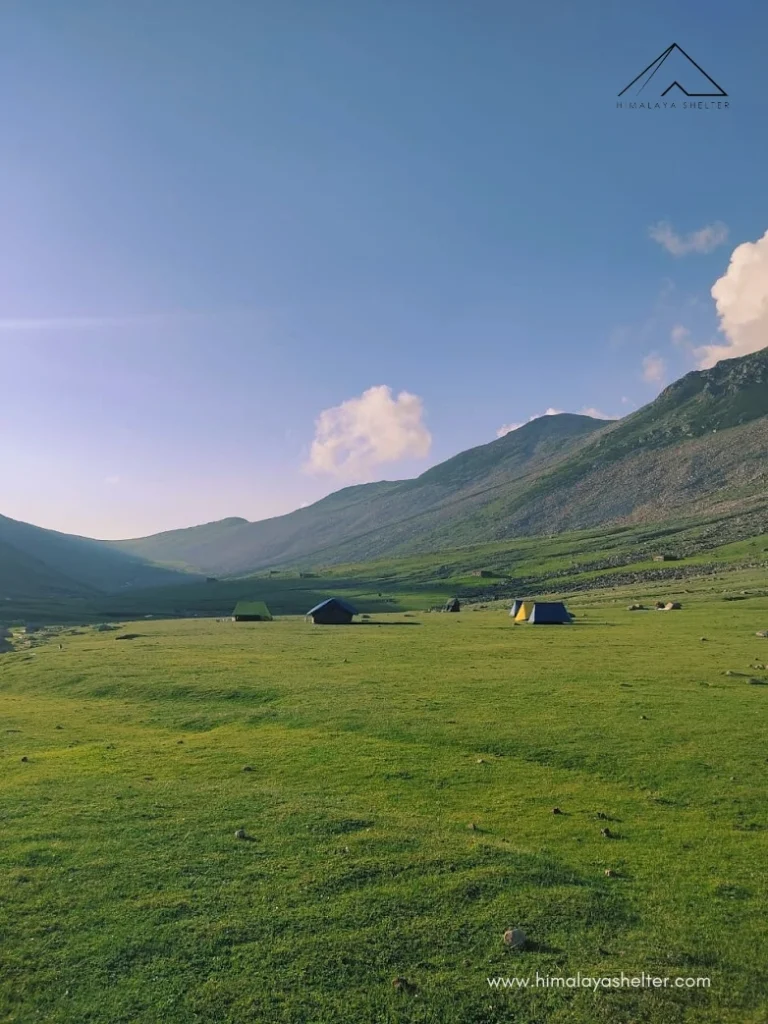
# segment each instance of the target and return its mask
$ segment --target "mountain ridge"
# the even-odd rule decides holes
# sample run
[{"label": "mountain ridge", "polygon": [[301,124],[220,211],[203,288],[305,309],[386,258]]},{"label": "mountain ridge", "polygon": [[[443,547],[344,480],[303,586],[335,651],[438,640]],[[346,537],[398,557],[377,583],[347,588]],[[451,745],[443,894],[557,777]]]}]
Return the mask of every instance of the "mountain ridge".
[{"label": "mountain ridge", "polygon": [[512,538],[697,515],[715,507],[750,508],[750,522],[759,521],[763,504],[768,510],[768,348],[688,373],[665,388],[652,402],[616,422],[568,413],[540,417],[488,443],[461,452],[412,479],[375,482],[348,486],[292,513],[254,522],[237,517],[123,541],[99,541],[46,530],[0,516],[0,594],[12,576],[25,573],[51,592],[76,594],[191,580],[195,575],[237,576],[272,568],[310,568],[435,551]]}]

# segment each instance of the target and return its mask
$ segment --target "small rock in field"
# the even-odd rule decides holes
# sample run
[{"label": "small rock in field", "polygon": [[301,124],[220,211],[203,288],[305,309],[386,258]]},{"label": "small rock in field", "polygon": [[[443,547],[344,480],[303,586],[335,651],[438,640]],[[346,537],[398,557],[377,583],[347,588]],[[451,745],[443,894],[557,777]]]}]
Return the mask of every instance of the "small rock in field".
[{"label": "small rock in field", "polygon": [[707,642],[708,638],[703,636],[699,638],[701,642]]},{"label": "small rock in field", "polygon": [[522,929],[518,928],[510,928],[505,931],[503,935],[503,940],[506,945],[514,949],[520,949],[524,947],[527,941],[526,936]]},{"label": "small rock in field", "polygon": [[605,869],[604,873],[606,877],[614,877],[616,876],[616,872],[612,869],[608,868],[609,869]]},{"label": "small rock in field", "polygon": [[610,830],[610,829],[606,827],[602,829],[601,830],[601,835],[604,837],[609,838],[613,838],[613,834]]},{"label": "small rock in field", "polygon": [[393,979],[392,985],[395,990],[407,993],[411,993],[416,990],[416,986],[407,979],[403,977],[397,977]]},{"label": "small rock in field", "polygon": [[596,817],[601,820],[609,820],[608,815],[603,812],[599,811],[598,813],[597,811]]},{"label": "small rock in field", "polygon": [[22,756],[20,760],[22,761],[20,762],[28,762],[29,758],[26,756]]},{"label": "small rock in field", "polygon": [[234,834],[236,839],[242,840],[247,838],[245,829],[240,828],[236,830]]},{"label": "small rock in field", "polygon": [[482,764],[486,763],[484,759],[482,758],[478,758],[476,762],[478,764]]},{"label": "small rock in field", "polygon": [[563,814],[562,810],[558,807],[554,807],[552,810],[552,814],[555,815],[561,815]]},{"label": "small rock in field", "polygon": [[57,730],[61,730],[64,728],[60,725],[56,725],[55,728]]},{"label": "small rock in field", "polygon": [[642,720],[648,720],[646,715],[641,715],[640,718]]},{"label": "small rock in field", "polygon": [[472,822],[470,822],[467,826],[468,829],[472,831],[476,831],[478,827],[477,827],[476,823]]},{"label": "small rock in field", "polygon": [[251,772],[253,771],[253,767],[249,765],[245,765],[242,769],[243,772]]}]

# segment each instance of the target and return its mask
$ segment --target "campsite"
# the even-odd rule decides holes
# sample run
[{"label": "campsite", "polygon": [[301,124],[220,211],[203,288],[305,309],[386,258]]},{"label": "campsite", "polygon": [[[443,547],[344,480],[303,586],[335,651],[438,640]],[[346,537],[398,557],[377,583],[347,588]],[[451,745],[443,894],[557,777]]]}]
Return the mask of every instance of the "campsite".
[{"label": "campsite", "polygon": [[768,221],[766,217],[768,4],[446,3],[40,1],[3,4],[2,263],[0,329],[0,1024],[768,1024]]},{"label": "campsite", "polygon": [[[768,678],[756,624],[768,624],[768,596],[727,603],[707,577],[662,593],[685,602],[677,615],[630,615],[626,587],[569,598],[570,626],[537,629],[510,621],[510,602],[463,604],[458,614],[431,614],[403,592],[397,610],[369,615],[390,629],[316,628],[301,613],[242,623],[206,618],[121,621],[120,628],[138,634],[129,644],[115,643],[116,632],[88,627],[43,634],[0,660],[4,712],[4,810],[13,825],[3,844],[0,886],[7,946],[0,998],[11,1019],[118,1022],[189,1021],[510,1021],[523,1021],[632,1022],[759,1021],[757,979],[766,964],[762,910],[766,904],[765,731],[767,687],[749,685],[750,677]],[[514,994],[489,989],[488,978],[539,973],[609,975],[621,971],[711,978],[707,991],[573,992],[551,989]],[[511,928],[523,929],[527,948],[514,952],[502,937]],[[631,595],[652,607],[662,590],[658,586]],[[753,589],[760,577],[742,570],[732,585]]]}]

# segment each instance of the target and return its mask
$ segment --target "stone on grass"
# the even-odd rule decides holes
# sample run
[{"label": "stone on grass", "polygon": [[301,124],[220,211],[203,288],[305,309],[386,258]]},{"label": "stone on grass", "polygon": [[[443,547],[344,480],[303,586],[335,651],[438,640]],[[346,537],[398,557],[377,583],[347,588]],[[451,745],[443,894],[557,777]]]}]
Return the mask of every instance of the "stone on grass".
[{"label": "stone on grass", "polygon": [[503,935],[503,940],[506,945],[513,949],[521,949],[526,945],[527,938],[523,930],[517,927],[513,927],[506,930]]},{"label": "stone on grass", "polygon": [[392,985],[394,990],[410,994],[416,991],[416,985],[411,982],[407,979],[403,977],[397,977],[393,979]]},{"label": "stone on grass", "polygon": [[26,756],[22,756],[20,760],[22,761],[20,762],[28,762],[29,760],[30,759]]},{"label": "stone on grass", "polygon": [[561,815],[563,814],[562,810],[558,807],[557,806],[552,809],[552,814],[555,815]]},{"label": "stone on grass", "polygon": [[614,838],[613,834],[609,828],[605,827],[605,828],[601,829],[601,835],[606,838]]},{"label": "stone on grass", "polygon": [[244,765],[242,769],[243,772],[251,772],[254,770],[252,766],[248,765]]},{"label": "stone on grass", "polygon": [[245,840],[247,836],[245,829],[241,828],[236,830],[234,834],[236,839]]},{"label": "stone on grass", "polygon": [[614,877],[616,876],[616,872],[612,869],[608,868],[609,869],[605,869],[604,873],[606,877]]}]

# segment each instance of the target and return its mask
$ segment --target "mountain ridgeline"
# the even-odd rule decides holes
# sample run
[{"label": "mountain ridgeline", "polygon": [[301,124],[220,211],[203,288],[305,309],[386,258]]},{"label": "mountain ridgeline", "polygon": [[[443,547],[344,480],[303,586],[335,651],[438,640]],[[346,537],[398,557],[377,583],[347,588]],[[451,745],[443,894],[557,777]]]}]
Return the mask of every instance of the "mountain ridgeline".
[{"label": "mountain ridgeline", "polygon": [[619,524],[658,523],[715,513],[745,518],[756,533],[768,528],[768,348],[740,358],[722,361],[712,369],[691,372],[665,389],[654,402],[617,422],[570,414],[540,417],[488,444],[465,451],[410,480],[378,482],[345,488],[290,514],[252,523],[239,517],[133,540],[104,542],[49,531],[0,516],[0,598],[26,597],[36,594],[86,599],[89,595],[193,580],[199,575],[236,576],[271,568],[306,568],[444,550],[472,544]]},{"label": "mountain ridgeline", "polygon": [[327,565],[451,548],[463,545],[619,523],[649,522],[700,514],[714,508],[756,508],[768,494],[768,349],[739,358],[722,361],[712,369],[691,372],[665,389],[655,401],[618,422],[568,414],[541,417],[488,444],[461,453],[412,480],[375,483],[346,488],[294,513],[258,522],[233,519],[120,543],[118,549],[152,561],[207,573],[238,574],[270,567]]}]

